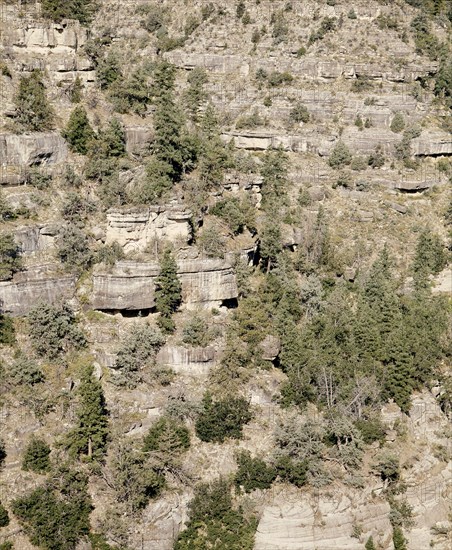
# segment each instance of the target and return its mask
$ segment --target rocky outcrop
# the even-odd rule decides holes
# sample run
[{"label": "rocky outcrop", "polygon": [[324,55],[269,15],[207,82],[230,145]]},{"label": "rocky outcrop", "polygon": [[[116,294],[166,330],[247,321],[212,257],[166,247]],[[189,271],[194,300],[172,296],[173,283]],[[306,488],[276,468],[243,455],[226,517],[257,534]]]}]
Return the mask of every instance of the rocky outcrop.
[{"label": "rocky outcrop", "polygon": [[[103,266],[98,266],[93,275],[92,305],[94,309],[103,310],[141,310],[153,308],[155,304],[154,300],[155,280],[160,270],[159,264],[154,262],[144,263],[129,261],[119,261],[112,269],[107,269]],[[182,284],[182,297],[184,305],[189,308],[199,306],[208,307],[219,306],[225,301],[236,299],[238,295],[235,273],[230,265],[222,260],[203,259],[178,261],[178,276]]]},{"label": "rocky outcrop", "polygon": [[0,135],[0,165],[6,166],[29,166],[61,163],[67,158],[68,152],[67,144],[60,134],[56,133],[32,133],[19,135],[11,134],[6,134]]},{"label": "rocky outcrop", "polygon": [[22,227],[15,231],[15,239],[19,245],[21,250],[21,253],[27,255],[53,248],[56,236],[58,235],[59,229],[59,224],[47,224],[45,225],[38,225]]},{"label": "rocky outcrop", "polygon": [[126,149],[128,153],[139,153],[143,151],[148,147],[150,142],[152,138],[152,134],[151,129],[147,126],[130,126],[125,128],[125,133]]},{"label": "rocky outcrop", "polygon": [[48,265],[35,267],[27,271],[16,273],[11,281],[0,282],[0,303],[3,311],[14,316],[26,315],[39,302],[55,303],[60,300],[69,299],[75,294],[75,277],[71,275],[63,275],[55,272],[54,266]]},{"label": "rocky outcrop", "polygon": [[432,289],[432,293],[447,293],[452,296],[452,268],[449,267],[445,269],[434,278],[434,285]]},{"label": "rocky outcrop", "polygon": [[177,373],[182,373],[192,375],[204,375],[208,374],[210,367],[214,364],[216,357],[216,353],[214,347],[204,347],[187,348],[180,346],[166,345],[158,352],[156,360],[158,364],[171,367]]},{"label": "rocky outcrop", "polygon": [[107,271],[104,266],[99,266],[95,271],[93,275],[92,305],[94,309],[101,310],[144,310],[153,308],[155,304],[154,297],[154,292],[155,288],[154,281],[159,272],[159,266],[156,264],[147,264],[130,261],[121,261],[116,263],[115,267]]},{"label": "rocky outcrop", "polygon": [[67,53],[72,50],[76,50],[83,46],[88,37],[88,32],[86,28],[81,26],[77,21],[64,21],[60,24],[52,23],[49,22],[45,23],[35,22],[29,22],[23,26],[15,29],[13,34],[7,37],[9,43],[18,48],[27,48],[28,51],[34,51],[38,52],[44,50],[52,49],[52,52],[62,52]]},{"label": "rocky outcrop", "polygon": [[143,251],[153,239],[165,239],[170,241],[187,243],[191,237],[191,229],[190,224],[191,212],[183,207],[175,205],[164,207],[156,206],[139,208],[113,209],[107,213],[107,229],[106,240],[107,244],[115,242],[124,247],[125,252],[138,251]]},{"label": "rocky outcrop", "polygon": [[448,156],[452,155],[452,137],[444,132],[428,132],[412,140],[412,149],[415,156]]},{"label": "rocky outcrop", "polygon": [[184,302],[189,308],[198,306],[209,307],[219,306],[223,302],[236,299],[238,295],[236,277],[233,268],[227,263],[222,260],[210,259],[199,259],[197,260],[182,260],[178,262],[178,275],[182,284],[182,297]]},{"label": "rocky outcrop", "polygon": [[[271,503],[265,506],[257,531],[255,541],[255,550],[330,550],[334,548],[345,550],[362,550],[365,542],[371,535],[379,548],[392,549],[391,527],[388,517],[390,508],[388,503],[377,497],[373,497],[369,489],[361,491],[340,490],[340,488],[329,487],[327,491],[311,494],[300,492],[296,493],[285,488],[271,497]],[[354,527],[359,525],[362,531],[359,538],[352,537]]]}]

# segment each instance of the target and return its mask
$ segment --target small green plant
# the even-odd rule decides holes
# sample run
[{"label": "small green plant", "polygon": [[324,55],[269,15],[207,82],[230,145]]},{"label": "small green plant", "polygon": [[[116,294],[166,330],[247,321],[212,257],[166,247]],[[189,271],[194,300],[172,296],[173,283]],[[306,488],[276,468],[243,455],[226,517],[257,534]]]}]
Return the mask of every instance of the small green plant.
[{"label": "small green plant", "polygon": [[251,420],[252,415],[249,409],[249,404],[244,398],[226,398],[215,402],[208,392],[203,399],[203,408],[199,415],[195,425],[197,435],[202,441],[223,443],[226,438],[241,439],[243,426]]},{"label": "small green plant", "polygon": [[405,120],[402,114],[398,112],[394,116],[392,120],[390,125],[390,129],[395,133],[399,133],[403,131],[405,127]]},{"label": "small green plant", "polygon": [[8,512],[1,502],[0,503],[0,528],[8,526],[10,522],[9,516]]},{"label": "small green plant", "polygon": [[252,458],[249,452],[243,451],[238,454],[237,459],[238,469],[233,480],[238,488],[242,488],[247,494],[255,489],[267,489],[271,486],[277,475],[276,469],[272,466],[268,466],[264,461],[258,458]]},{"label": "small green plant", "polygon": [[16,243],[12,234],[0,234],[0,281],[11,279],[15,273],[22,269],[22,261],[20,253],[20,248]]},{"label": "small green plant", "polygon": [[289,114],[289,119],[297,123],[301,122],[306,123],[310,121],[310,115],[308,110],[304,104],[298,101],[292,108]]},{"label": "small green plant", "polygon": [[22,461],[22,469],[26,471],[31,471],[42,474],[47,472],[51,469],[50,455],[51,449],[44,440],[35,438],[33,437],[27,446],[24,453]]},{"label": "small green plant", "polygon": [[328,164],[333,168],[338,169],[350,164],[352,160],[352,155],[349,149],[342,141],[338,141],[331,153],[328,160]]}]

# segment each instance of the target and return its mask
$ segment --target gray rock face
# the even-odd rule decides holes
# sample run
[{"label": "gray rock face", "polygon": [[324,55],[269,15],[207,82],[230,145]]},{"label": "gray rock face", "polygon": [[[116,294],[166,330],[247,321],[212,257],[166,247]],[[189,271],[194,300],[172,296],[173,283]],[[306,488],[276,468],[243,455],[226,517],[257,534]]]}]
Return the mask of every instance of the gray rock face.
[{"label": "gray rock face", "polygon": [[153,206],[153,207],[118,209],[112,209],[107,214],[107,224],[106,243],[109,244],[115,241],[122,246],[126,252],[137,251],[143,251],[151,241],[157,238],[164,239],[174,242],[180,241],[187,243],[191,237],[191,230],[190,226],[191,212],[182,207],[174,206],[163,207]]},{"label": "gray rock face", "polygon": [[[160,270],[159,264],[153,262],[147,263],[142,263],[130,261],[117,262],[115,267],[108,270],[101,266],[97,268],[93,276],[93,285],[92,302],[94,309],[105,310],[136,310],[149,309],[155,306],[154,295],[155,286],[154,281]],[[237,298],[238,294],[235,273],[230,265],[221,260],[179,260],[178,265],[178,275],[182,284],[182,296],[183,302],[187,308],[199,306],[208,307],[219,306],[223,301]]]},{"label": "gray rock face", "polygon": [[6,134],[0,135],[0,164],[7,166],[29,166],[47,164],[57,164],[65,161],[68,154],[68,149],[65,140],[57,133],[33,133],[20,135],[10,134]]},{"label": "gray rock face", "polygon": [[100,266],[93,274],[93,283],[92,304],[94,309],[103,310],[140,310],[153,308],[155,306],[154,295],[155,286],[153,281],[159,272],[159,267],[155,264],[145,264],[129,261],[120,261],[109,272]]},{"label": "gray rock face", "polygon": [[28,255],[37,252],[53,248],[56,235],[58,234],[58,226],[50,226],[48,225],[44,226],[37,225],[33,226],[20,227],[15,233],[15,238],[21,249],[22,254]]},{"label": "gray rock face", "polygon": [[29,23],[25,27],[15,29],[15,34],[9,37],[9,42],[14,46],[20,48],[27,48],[28,51],[35,51],[46,50],[50,48],[54,51],[66,52],[77,49],[82,46],[86,42],[88,35],[87,29],[81,26],[78,21],[64,21],[62,24],[37,22]]},{"label": "gray rock face", "polygon": [[214,347],[205,347],[187,348],[180,346],[165,345],[159,352],[156,359],[158,364],[171,366],[172,369],[177,373],[200,375],[206,375],[216,359],[216,353]]},{"label": "gray rock face", "polygon": [[[388,503],[378,498],[372,498],[370,491],[347,491],[347,496],[331,487],[328,492],[312,495],[300,492],[291,494],[287,489],[282,491],[273,498],[271,503],[265,507],[256,533],[255,550],[331,550],[335,548],[343,550],[362,550],[365,540],[372,535],[375,542],[385,549],[391,548],[391,527],[388,517],[390,508]],[[363,525],[361,540],[352,536],[354,525]]]},{"label": "gray rock face", "polygon": [[53,265],[45,265],[39,266],[24,272],[16,273],[11,281],[0,282],[0,303],[4,312],[14,316],[25,315],[39,302],[55,303],[59,300],[71,298],[75,292],[75,277],[71,275],[63,275],[55,273]]}]

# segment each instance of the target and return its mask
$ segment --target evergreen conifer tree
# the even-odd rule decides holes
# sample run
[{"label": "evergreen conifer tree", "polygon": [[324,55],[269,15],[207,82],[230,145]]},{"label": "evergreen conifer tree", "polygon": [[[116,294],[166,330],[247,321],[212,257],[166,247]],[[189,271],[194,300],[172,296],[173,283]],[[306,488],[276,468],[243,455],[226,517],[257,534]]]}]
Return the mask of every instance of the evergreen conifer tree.
[{"label": "evergreen conifer tree", "polygon": [[176,312],[182,301],[182,288],[181,283],[177,276],[177,264],[172,255],[171,251],[168,247],[164,253],[160,266],[161,268],[160,273],[155,282],[156,284],[156,309],[161,314],[157,322],[162,331],[167,332],[173,332],[175,328],[175,324],[171,317],[174,312]]},{"label": "evergreen conifer tree", "polygon": [[109,436],[108,419],[108,413],[102,388],[101,383],[93,377],[93,367],[88,365],[83,372],[78,393],[80,399],[77,414],[77,423],[75,428],[67,435],[66,442],[67,446],[72,454],[77,455],[83,455],[97,459],[101,459],[105,453]]},{"label": "evergreen conifer tree", "polygon": [[72,151],[85,155],[88,151],[89,142],[94,138],[94,132],[91,126],[85,109],[81,106],[77,106],[72,112],[67,125],[63,132],[63,136],[68,142]]},{"label": "evergreen conifer tree", "polygon": [[15,119],[20,131],[38,132],[52,129],[54,120],[54,112],[47,99],[40,71],[34,70],[30,75],[21,77],[18,91],[14,98],[16,109]]}]

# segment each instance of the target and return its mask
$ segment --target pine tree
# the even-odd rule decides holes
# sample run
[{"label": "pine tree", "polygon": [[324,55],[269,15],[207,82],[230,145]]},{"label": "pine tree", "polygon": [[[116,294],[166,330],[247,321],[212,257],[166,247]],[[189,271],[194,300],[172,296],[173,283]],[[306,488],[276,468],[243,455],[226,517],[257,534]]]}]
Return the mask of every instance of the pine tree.
[{"label": "pine tree", "polygon": [[263,204],[264,208],[270,209],[277,205],[283,205],[286,201],[287,195],[286,195],[288,183],[288,158],[286,153],[280,148],[273,150],[267,150],[265,153],[261,170],[261,175],[263,179],[262,192]]},{"label": "pine tree", "polygon": [[51,450],[46,442],[40,439],[32,438],[25,451],[22,463],[22,469],[26,471],[32,471],[38,473],[44,473],[50,470],[51,465],[49,457]]},{"label": "pine tree", "polygon": [[371,535],[367,541],[365,545],[365,550],[376,550],[376,549],[375,545],[373,541],[373,537]]},{"label": "pine tree", "polygon": [[67,125],[62,134],[63,136],[68,142],[72,151],[85,155],[88,151],[88,147],[90,142],[95,136],[94,132],[91,126],[85,109],[81,106],[77,106],[72,112]]},{"label": "pine tree", "polygon": [[83,372],[78,393],[80,399],[77,414],[77,426],[67,435],[66,442],[67,446],[72,454],[77,455],[84,455],[90,458],[101,459],[105,453],[107,444],[109,438],[108,417],[108,413],[102,388],[101,383],[93,377],[93,367],[88,365]]},{"label": "pine tree", "polygon": [[0,503],[0,528],[8,526],[10,522],[8,513],[4,506],[3,506],[1,502]]},{"label": "pine tree", "polygon": [[266,267],[267,274],[276,263],[278,256],[282,251],[282,240],[281,231],[279,225],[272,220],[268,219],[263,228],[260,237],[260,255]]},{"label": "pine tree", "polygon": [[408,550],[407,547],[407,541],[405,537],[401,528],[399,527],[394,527],[393,530],[393,538],[394,550]]},{"label": "pine tree", "polygon": [[21,77],[18,91],[14,98],[16,109],[15,119],[20,131],[44,131],[52,129],[54,124],[54,112],[47,100],[44,83],[43,85],[40,71],[34,70],[30,75]]},{"label": "pine tree", "polygon": [[171,317],[173,313],[177,311],[182,301],[182,288],[181,283],[177,276],[177,264],[171,253],[171,249],[167,248],[164,253],[160,266],[161,268],[160,273],[155,282],[156,286],[155,296],[156,308],[160,315],[157,322],[160,328],[165,332],[173,332],[175,328],[175,324]]}]

